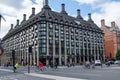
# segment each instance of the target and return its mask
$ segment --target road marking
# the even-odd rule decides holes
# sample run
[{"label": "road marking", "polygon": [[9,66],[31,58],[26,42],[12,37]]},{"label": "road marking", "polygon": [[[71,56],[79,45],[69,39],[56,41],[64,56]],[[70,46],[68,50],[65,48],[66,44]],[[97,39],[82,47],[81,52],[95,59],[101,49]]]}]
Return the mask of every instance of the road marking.
[{"label": "road marking", "polygon": [[34,73],[26,73],[24,74],[29,75],[39,77],[51,79],[56,80],[86,80],[88,79],[83,79],[75,78],[63,77],[51,75],[40,74]]},{"label": "road marking", "polygon": [[1,71],[12,72],[14,71],[7,69],[0,69]]},{"label": "road marking", "polygon": [[73,73],[75,72],[70,73],[67,73],[63,72],[65,73],[58,71],[60,72],[54,72],[56,73],[69,74],[78,75],[79,73],[79,75],[92,76],[102,76],[98,74],[85,73],[85,74],[78,72]]},{"label": "road marking", "polygon": [[120,69],[120,67],[110,67],[108,68],[104,68],[107,69]]}]

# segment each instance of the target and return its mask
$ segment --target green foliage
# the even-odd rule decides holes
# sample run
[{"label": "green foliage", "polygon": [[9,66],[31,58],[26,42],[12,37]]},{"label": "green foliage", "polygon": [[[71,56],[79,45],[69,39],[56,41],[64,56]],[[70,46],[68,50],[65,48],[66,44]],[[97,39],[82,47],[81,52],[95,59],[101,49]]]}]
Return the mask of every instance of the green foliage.
[{"label": "green foliage", "polygon": [[116,54],[116,59],[119,60],[120,60],[120,49],[119,49]]}]

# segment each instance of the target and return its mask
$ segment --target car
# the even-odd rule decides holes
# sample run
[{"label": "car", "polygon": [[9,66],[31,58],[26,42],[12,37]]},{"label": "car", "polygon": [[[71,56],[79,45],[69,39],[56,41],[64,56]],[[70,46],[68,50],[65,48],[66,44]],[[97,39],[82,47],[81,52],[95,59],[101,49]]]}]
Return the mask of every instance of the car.
[{"label": "car", "polygon": [[111,63],[109,64],[114,64],[114,61],[111,60],[107,62]]},{"label": "car", "polygon": [[117,60],[113,63],[116,64],[120,64],[120,61],[118,60]]},{"label": "car", "polygon": [[95,60],[95,66],[100,66],[101,65],[101,61],[99,60]]}]

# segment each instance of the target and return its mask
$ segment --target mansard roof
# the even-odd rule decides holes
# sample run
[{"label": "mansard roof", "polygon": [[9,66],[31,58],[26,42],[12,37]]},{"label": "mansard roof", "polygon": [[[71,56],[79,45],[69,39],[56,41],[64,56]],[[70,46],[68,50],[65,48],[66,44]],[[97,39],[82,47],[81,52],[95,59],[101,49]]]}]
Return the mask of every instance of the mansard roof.
[{"label": "mansard roof", "polygon": [[[50,21],[51,18],[52,22],[56,22],[54,21],[57,20],[57,23],[62,24],[68,23],[68,25],[74,24],[70,27],[75,27],[75,25],[78,25],[79,28],[84,29],[85,29],[97,32],[102,33],[101,29],[92,21],[87,21],[83,20],[83,18],[81,16],[76,18],[76,17],[69,16],[66,12],[65,14],[63,13],[52,11],[50,7],[47,5],[46,5],[42,8],[41,12],[37,13],[39,14],[34,15],[27,20],[23,22],[22,20],[22,23],[20,25],[9,31],[3,39],[5,39],[17,33],[18,32],[19,32],[24,29],[32,25],[37,23],[38,22],[43,19],[44,16],[46,21]],[[63,23],[60,22],[63,21]]]}]

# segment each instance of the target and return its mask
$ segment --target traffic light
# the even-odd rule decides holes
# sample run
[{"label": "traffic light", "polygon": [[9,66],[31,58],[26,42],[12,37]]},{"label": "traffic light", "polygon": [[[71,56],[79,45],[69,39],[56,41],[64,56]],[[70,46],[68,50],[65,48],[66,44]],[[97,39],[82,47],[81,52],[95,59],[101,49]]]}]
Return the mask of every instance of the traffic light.
[{"label": "traffic light", "polygon": [[15,62],[15,50],[12,50],[12,54],[13,64],[13,70],[15,73],[15,66],[14,68]]},{"label": "traffic light", "polygon": [[13,63],[13,67],[15,64],[15,50],[12,50],[12,55]]},{"label": "traffic light", "polygon": [[12,58],[15,59],[15,50],[12,50]]}]

